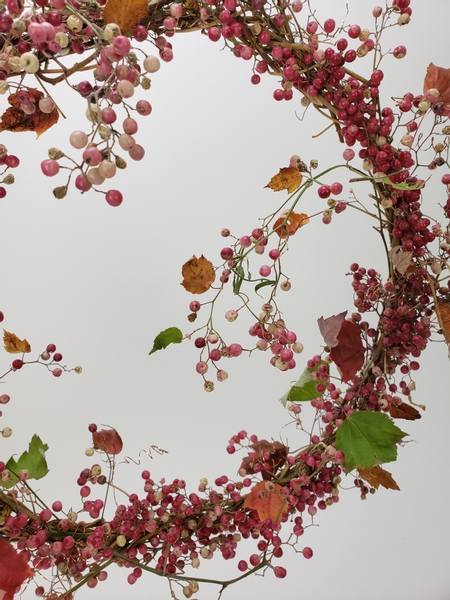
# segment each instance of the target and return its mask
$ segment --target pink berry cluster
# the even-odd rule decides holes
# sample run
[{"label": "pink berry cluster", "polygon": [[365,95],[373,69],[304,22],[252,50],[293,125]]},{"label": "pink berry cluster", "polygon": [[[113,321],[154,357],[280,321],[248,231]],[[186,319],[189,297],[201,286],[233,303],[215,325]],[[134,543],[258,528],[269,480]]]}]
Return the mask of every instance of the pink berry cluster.
[{"label": "pink berry cluster", "polygon": [[[169,578],[182,575],[187,567],[198,568],[201,562],[219,554],[225,560],[236,560],[237,570],[244,574],[271,568],[278,579],[287,575],[285,568],[272,562],[282,558],[288,546],[296,547],[308,526],[306,516],[312,521],[317,513],[338,502],[342,458],[331,445],[327,448],[314,437],[310,447],[295,455],[289,454],[288,448],[279,442],[269,442],[241,431],[228,441],[228,453],[244,448],[248,450],[239,470],[240,480],[234,481],[223,475],[217,477],[212,488],[206,479],[201,479],[197,492],[188,493],[186,482],[181,479],[155,481],[148,470],[142,470],[143,492],[129,494],[126,503],[116,505],[112,517],[106,519],[103,499],[89,500],[93,485],[108,486],[112,481],[104,475],[99,463],[82,470],[77,480],[83,505],[80,511],[64,510],[62,501],[56,499],[49,508],[36,498],[34,513],[22,504],[22,484],[18,483],[8,492],[0,492],[0,498],[14,502],[14,509],[1,528],[8,537],[18,539],[17,545],[36,570],[46,575],[50,588],[36,587],[36,595],[52,598],[63,591],[58,588],[61,575],[68,577],[76,584],[84,580],[91,589],[107,578],[107,568],[112,562],[124,567],[128,583],[132,585],[138,582],[148,566]],[[245,507],[244,500],[261,476],[270,490],[273,482],[280,481],[282,497],[288,512],[281,521],[268,518],[261,520],[257,510]],[[237,550],[241,540],[253,539],[257,549],[245,559],[237,560]],[[194,576],[183,591],[188,598],[199,589]],[[4,463],[0,461],[0,477],[7,482],[10,474]],[[301,552],[307,560],[314,555],[310,547],[304,547]],[[83,513],[88,513],[91,523],[82,520]],[[72,598],[72,593],[67,589],[63,597]]]}]

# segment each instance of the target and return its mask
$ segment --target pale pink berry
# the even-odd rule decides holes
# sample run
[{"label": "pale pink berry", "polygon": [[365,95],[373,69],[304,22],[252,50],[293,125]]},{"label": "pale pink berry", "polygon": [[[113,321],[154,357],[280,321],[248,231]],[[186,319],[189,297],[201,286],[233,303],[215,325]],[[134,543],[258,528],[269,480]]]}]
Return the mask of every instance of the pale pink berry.
[{"label": "pale pink berry", "polygon": [[133,84],[129,81],[125,79],[118,82],[117,87],[117,93],[123,98],[127,98],[125,99],[132,97],[134,94],[134,88]]},{"label": "pale pink berry", "polygon": [[87,176],[88,181],[93,185],[100,185],[105,181],[105,177],[101,176],[100,172],[97,166],[88,171]]},{"label": "pale pink berry", "polygon": [[123,150],[128,151],[136,144],[136,142],[132,135],[131,135],[124,133],[119,136],[118,141],[120,146]]},{"label": "pale pink berry", "polygon": [[293,12],[297,13],[301,12],[302,8],[303,8],[303,4],[301,0],[294,0],[292,3],[292,8]]},{"label": "pale pink berry", "polygon": [[38,104],[40,111],[46,114],[50,114],[53,110],[55,107],[55,103],[52,98],[48,97],[41,99]]},{"label": "pale pink berry", "polygon": [[217,380],[220,382],[221,382],[225,381],[228,377],[228,373],[224,370],[221,369],[217,371],[216,376]]},{"label": "pale pink berry", "polygon": [[283,281],[280,285],[280,289],[283,291],[289,291],[291,288],[291,283],[288,281]]},{"label": "pale pink berry", "polygon": [[[143,62],[143,66],[146,72],[151,73],[157,72],[160,68],[160,60],[155,56],[149,56],[145,58]],[[180,4],[180,8],[182,8],[181,6]]]},{"label": "pale pink berry", "polygon": [[208,364],[204,361],[199,361],[196,365],[196,369],[197,373],[201,374],[201,375],[205,374],[208,370]]},{"label": "pale pink berry", "polygon": [[79,149],[83,148],[87,145],[88,141],[88,137],[87,134],[81,131],[76,131],[72,132],[69,139],[70,143],[74,148]]},{"label": "pale pink berry", "polygon": [[233,310],[228,310],[225,314],[226,321],[233,322],[237,319],[238,316],[238,312],[237,311],[232,309]]},{"label": "pale pink berry", "polygon": [[343,155],[344,160],[348,161],[352,160],[355,156],[355,152],[350,148],[346,148],[348,149],[344,150]]},{"label": "pale pink berry", "polygon": [[115,163],[109,160],[103,160],[98,167],[98,170],[101,177],[108,178],[113,178],[116,173],[117,168]]}]

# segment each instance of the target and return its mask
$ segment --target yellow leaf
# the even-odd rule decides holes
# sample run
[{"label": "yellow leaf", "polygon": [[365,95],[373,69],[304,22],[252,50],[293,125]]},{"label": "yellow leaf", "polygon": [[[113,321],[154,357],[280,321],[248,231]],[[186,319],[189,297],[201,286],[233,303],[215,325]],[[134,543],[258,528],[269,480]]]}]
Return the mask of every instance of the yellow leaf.
[{"label": "yellow leaf", "polygon": [[108,0],[103,11],[103,19],[105,24],[114,23],[118,25],[122,32],[129,31],[137,25],[141,19],[148,16],[148,0]]},{"label": "yellow leaf", "polygon": [[14,354],[23,353],[27,353],[31,352],[31,347],[26,339],[20,340],[15,334],[7,332],[8,331],[4,330],[4,344],[5,350],[9,353]]},{"label": "yellow leaf", "polygon": [[294,192],[300,186],[302,179],[302,175],[298,168],[294,167],[288,167],[286,168],[281,168],[278,174],[273,177],[270,181],[265,187],[267,187],[275,191],[280,191],[286,189],[290,193]]},{"label": "yellow leaf", "polygon": [[299,214],[291,211],[286,223],[283,225],[284,222],[289,211],[285,211],[276,221],[273,226],[273,230],[278,234],[280,238],[285,238],[294,235],[297,230],[301,227],[309,223],[309,219],[307,215],[303,213]]},{"label": "yellow leaf", "polygon": [[379,466],[375,466],[370,469],[363,469],[362,467],[358,467],[358,471],[361,478],[368,482],[371,486],[377,489],[381,485],[387,489],[400,490],[399,486],[397,484],[390,473]]},{"label": "yellow leaf", "polygon": [[182,270],[183,280],[181,284],[187,291],[196,294],[202,294],[208,290],[215,279],[215,271],[211,262],[202,255],[199,259],[194,256],[182,266]]}]

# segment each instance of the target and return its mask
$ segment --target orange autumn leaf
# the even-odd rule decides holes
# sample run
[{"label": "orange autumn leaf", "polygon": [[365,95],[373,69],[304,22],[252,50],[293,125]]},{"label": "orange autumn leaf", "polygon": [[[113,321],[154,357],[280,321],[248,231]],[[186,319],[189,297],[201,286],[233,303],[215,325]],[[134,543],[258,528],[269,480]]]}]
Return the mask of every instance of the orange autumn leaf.
[{"label": "orange autumn leaf", "polygon": [[450,303],[446,303],[442,302],[436,308],[436,313],[438,318],[439,324],[442,330],[445,339],[448,344],[450,344]]},{"label": "orange autumn leaf", "polygon": [[437,89],[440,94],[440,100],[446,105],[450,105],[450,69],[436,66],[431,62],[427,69],[427,73],[424,79],[424,83],[423,90],[425,95],[429,89]]},{"label": "orange autumn leaf", "polygon": [[13,600],[15,593],[25,580],[34,576],[34,572],[29,566],[24,554],[18,553],[11,543],[7,541],[4,537],[0,537],[0,597],[4,600]]},{"label": "orange autumn leaf", "polygon": [[283,517],[288,513],[288,504],[281,494],[282,487],[278,484],[270,481],[262,481],[254,486],[245,500],[244,507],[256,510],[261,521],[264,521],[269,518],[273,521],[281,521]]},{"label": "orange autumn leaf", "polygon": [[138,24],[141,19],[148,16],[148,0],[108,0],[103,11],[103,19],[105,24],[114,23],[118,25],[122,32],[125,32],[130,30]]},{"label": "orange autumn leaf", "polygon": [[198,260],[195,255],[182,266],[183,281],[181,283],[186,290],[194,294],[202,294],[208,290],[215,279],[215,271],[211,262],[202,255]]},{"label": "orange autumn leaf", "polygon": [[401,402],[401,404],[395,404],[395,401],[391,406],[390,413],[393,418],[401,418],[407,420],[416,420],[421,418],[420,412],[415,408],[409,404],[405,402]]},{"label": "orange autumn leaf", "polygon": [[280,238],[285,238],[289,236],[294,235],[297,230],[301,227],[309,223],[309,219],[307,215],[303,213],[298,213],[292,212],[289,216],[286,223],[283,224],[289,211],[285,211],[276,221],[273,226],[273,230],[278,234]]},{"label": "orange autumn leaf", "polygon": [[123,443],[121,438],[117,431],[113,428],[109,429],[92,432],[93,444],[95,449],[100,450],[113,455],[120,453],[123,447]]},{"label": "orange autumn leaf", "polygon": [[363,469],[362,467],[358,467],[359,476],[370,484],[373,488],[378,489],[380,485],[387,489],[400,490],[398,485],[393,478],[390,472],[377,465],[369,469]]},{"label": "orange autumn leaf", "polygon": [[13,354],[26,353],[31,352],[31,347],[26,339],[20,340],[15,334],[8,332],[4,329],[4,336],[3,338],[5,350],[9,353]]},{"label": "orange autumn leaf", "polygon": [[42,92],[38,90],[30,88],[26,88],[27,93],[33,100],[36,106],[36,111],[32,114],[25,114],[17,98],[17,94],[12,94],[8,97],[8,101],[11,106],[5,111],[1,117],[0,126],[0,131],[22,132],[27,131],[33,131],[40,135],[55,124],[56,124],[59,118],[59,113],[56,107],[49,113],[43,113],[38,107],[39,101],[45,96]]},{"label": "orange autumn leaf", "polygon": [[302,175],[298,168],[294,167],[288,167],[286,168],[281,168],[278,174],[273,177],[270,181],[265,187],[273,190],[274,191],[280,191],[286,189],[290,193],[294,192],[300,186],[302,179]]}]

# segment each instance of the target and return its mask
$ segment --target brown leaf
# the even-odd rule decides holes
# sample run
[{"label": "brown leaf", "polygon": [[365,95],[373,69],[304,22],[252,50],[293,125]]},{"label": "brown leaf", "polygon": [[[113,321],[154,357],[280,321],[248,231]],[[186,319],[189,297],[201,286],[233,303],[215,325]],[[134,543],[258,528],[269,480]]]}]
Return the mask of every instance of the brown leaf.
[{"label": "brown leaf", "polygon": [[110,429],[97,431],[92,433],[93,443],[95,449],[100,450],[113,455],[120,453],[123,447],[123,443],[121,438],[117,431],[113,428]]},{"label": "brown leaf", "polygon": [[361,331],[359,325],[353,321],[349,320],[344,320],[338,335],[338,344],[331,349],[330,356],[336,365],[341,375],[342,382],[346,382],[353,378],[358,371],[363,366],[365,350],[361,340]]},{"label": "brown leaf", "polygon": [[402,402],[401,404],[397,404],[393,403],[390,409],[390,413],[393,418],[401,418],[407,420],[416,420],[421,418],[421,415],[419,411],[409,404]]},{"label": "brown leaf", "polygon": [[388,254],[392,264],[403,276],[405,274],[412,263],[411,258],[412,260],[413,253],[409,251],[405,251],[399,246],[395,246],[389,250]]},{"label": "brown leaf", "polygon": [[215,279],[215,271],[211,262],[202,255],[199,259],[194,256],[182,266],[183,281],[181,283],[186,290],[194,294],[202,294],[208,290]]},{"label": "brown leaf", "polygon": [[285,224],[284,222],[289,211],[285,211],[275,222],[273,226],[273,230],[278,234],[280,238],[285,238],[289,236],[294,235],[297,230],[301,227],[309,223],[309,219],[306,214],[300,213],[291,212]]},{"label": "brown leaf", "polygon": [[20,340],[15,334],[7,332],[5,329],[3,338],[5,350],[9,353],[13,354],[26,353],[31,352],[31,347],[26,339]]},{"label": "brown leaf", "polygon": [[59,113],[56,107],[49,113],[43,113],[38,106],[39,100],[43,98],[44,94],[38,90],[30,88],[26,88],[27,93],[35,101],[36,107],[35,113],[29,115],[24,113],[19,102],[16,97],[16,94],[12,94],[8,97],[8,101],[11,106],[5,111],[1,117],[0,126],[0,131],[10,131],[14,132],[33,131],[40,135],[59,121]]},{"label": "brown leaf", "polygon": [[273,190],[274,191],[280,191],[286,189],[290,193],[294,192],[300,186],[302,179],[302,175],[298,168],[292,167],[288,167],[286,168],[281,168],[278,174],[273,177],[270,181],[265,187]]},{"label": "brown leaf", "polygon": [[[424,94],[431,89],[437,89],[440,93],[440,100],[446,105],[450,105],[450,69],[436,66],[431,62],[427,69],[427,73],[424,80],[423,90]],[[443,113],[448,115],[448,109]]]},{"label": "brown leaf", "polygon": [[450,345],[450,303],[446,302],[440,302],[435,308],[439,323],[446,341]]},{"label": "brown leaf", "polygon": [[319,329],[324,339],[325,343],[330,349],[338,345],[339,342],[338,337],[340,331],[344,320],[347,314],[347,310],[339,314],[325,319],[321,317],[317,320]]},{"label": "brown leaf", "polygon": [[136,26],[142,18],[148,16],[148,0],[108,0],[103,11],[103,19],[105,24],[114,23],[118,25],[122,32],[125,32],[130,30]]},{"label": "brown leaf", "polygon": [[385,489],[401,490],[397,484],[390,473],[379,466],[375,466],[370,469],[363,469],[362,467],[358,467],[358,471],[361,478],[368,482],[370,485],[376,489],[378,489],[381,484]]},{"label": "brown leaf", "polygon": [[244,507],[256,510],[261,521],[264,521],[269,518],[273,521],[280,522],[284,515],[288,514],[288,504],[281,494],[282,487],[278,484],[270,481],[262,481],[255,485],[245,500]]},{"label": "brown leaf", "polygon": [[255,466],[267,464],[270,465],[269,469],[260,470],[263,479],[271,479],[276,473],[279,468],[285,464],[288,453],[288,447],[278,441],[272,442],[263,439],[249,446],[253,451],[250,455],[244,458],[239,469],[244,469],[247,474],[251,474],[256,473]]}]

